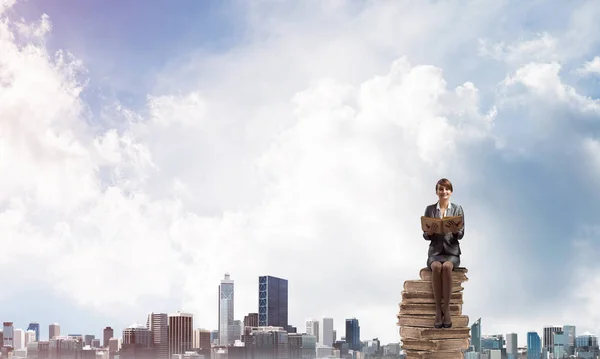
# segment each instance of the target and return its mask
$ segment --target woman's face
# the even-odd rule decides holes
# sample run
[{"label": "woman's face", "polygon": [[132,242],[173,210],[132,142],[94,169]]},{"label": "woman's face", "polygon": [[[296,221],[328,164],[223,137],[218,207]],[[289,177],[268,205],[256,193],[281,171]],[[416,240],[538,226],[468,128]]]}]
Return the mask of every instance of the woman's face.
[{"label": "woman's face", "polygon": [[436,193],[439,199],[442,200],[449,200],[452,193],[452,191],[445,187],[441,185],[438,185],[437,188]]}]

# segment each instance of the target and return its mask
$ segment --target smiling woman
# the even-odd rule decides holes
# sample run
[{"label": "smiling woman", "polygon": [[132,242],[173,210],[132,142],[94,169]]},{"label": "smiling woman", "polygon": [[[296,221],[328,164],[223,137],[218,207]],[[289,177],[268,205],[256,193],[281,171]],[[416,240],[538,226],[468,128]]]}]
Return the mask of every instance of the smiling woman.
[{"label": "smiling woman", "polygon": [[[449,298],[451,289],[452,279],[452,270],[460,265],[460,258],[461,252],[458,240],[462,239],[464,235],[464,219],[462,227],[455,232],[443,233],[445,232],[437,233],[437,225],[433,224],[428,231],[423,233],[424,238],[430,241],[428,256],[427,265],[432,271],[432,283],[436,308],[436,316],[434,324],[435,328],[450,328],[452,325],[449,309],[449,301],[444,301],[444,308],[441,307],[441,298]],[[437,203],[427,206],[424,216],[432,218],[441,218],[455,216],[465,217],[462,207],[454,203],[450,203],[450,198],[453,191],[452,183],[447,178],[442,178],[436,184],[436,193],[439,199]]]}]

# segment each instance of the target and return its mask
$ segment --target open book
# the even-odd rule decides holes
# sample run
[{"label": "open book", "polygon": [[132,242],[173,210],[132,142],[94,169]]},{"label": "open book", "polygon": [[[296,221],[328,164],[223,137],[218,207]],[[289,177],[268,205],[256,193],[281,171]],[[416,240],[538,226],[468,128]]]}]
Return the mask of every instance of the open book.
[{"label": "open book", "polygon": [[462,229],[464,225],[463,217],[461,216],[444,217],[443,219],[438,218],[434,218],[422,216],[421,219],[421,224],[423,232],[428,232],[429,228],[435,223],[438,225],[434,233],[437,234],[455,233]]}]

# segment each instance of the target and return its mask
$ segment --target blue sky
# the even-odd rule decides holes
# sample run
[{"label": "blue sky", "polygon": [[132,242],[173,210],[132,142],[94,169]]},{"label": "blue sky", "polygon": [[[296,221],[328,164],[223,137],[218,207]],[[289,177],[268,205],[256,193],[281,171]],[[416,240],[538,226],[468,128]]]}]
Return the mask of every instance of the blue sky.
[{"label": "blue sky", "polygon": [[[414,279],[426,262],[426,245],[420,238],[418,218],[427,204],[435,202],[433,184],[442,176],[455,182],[455,200],[465,208],[467,229],[463,245],[463,264],[469,268],[464,311],[473,321],[482,316],[484,334],[518,332],[521,345],[527,332],[551,324],[575,324],[579,331],[597,332],[600,317],[595,258],[600,230],[597,207],[600,172],[600,110],[599,5],[593,1],[530,1],[432,2],[280,1],[262,0],[251,3],[206,1],[148,2],[142,7],[120,2],[18,1],[0,14],[12,22],[0,29],[0,47],[6,54],[0,63],[0,98],[3,152],[0,167],[7,174],[0,184],[0,228],[7,254],[0,264],[1,271],[27,267],[11,277],[0,300],[0,318],[24,327],[31,321],[40,321],[43,338],[51,321],[61,323],[65,331],[98,334],[108,325],[116,329],[144,320],[148,311],[193,311],[196,326],[213,330],[217,324],[216,287],[226,271],[236,282],[236,320],[257,309],[257,276],[270,274],[290,280],[290,321],[302,329],[307,318],[332,316],[339,332],[345,318],[358,317],[365,337],[397,342],[395,319],[403,280]],[[53,54],[61,49],[72,53],[75,60],[55,61]],[[28,27],[15,25],[23,18]]]}]

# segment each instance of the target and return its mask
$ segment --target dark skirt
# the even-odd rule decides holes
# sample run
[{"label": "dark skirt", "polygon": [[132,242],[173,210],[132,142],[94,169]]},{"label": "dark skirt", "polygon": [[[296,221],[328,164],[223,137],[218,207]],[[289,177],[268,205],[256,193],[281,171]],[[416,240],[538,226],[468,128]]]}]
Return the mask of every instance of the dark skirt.
[{"label": "dark skirt", "polygon": [[431,271],[431,264],[436,261],[438,261],[443,264],[444,262],[448,261],[453,263],[454,267],[454,269],[460,266],[460,257],[458,256],[447,254],[440,254],[438,255],[433,255],[428,258],[427,262],[427,266]]}]

